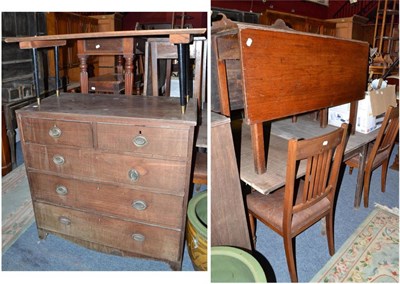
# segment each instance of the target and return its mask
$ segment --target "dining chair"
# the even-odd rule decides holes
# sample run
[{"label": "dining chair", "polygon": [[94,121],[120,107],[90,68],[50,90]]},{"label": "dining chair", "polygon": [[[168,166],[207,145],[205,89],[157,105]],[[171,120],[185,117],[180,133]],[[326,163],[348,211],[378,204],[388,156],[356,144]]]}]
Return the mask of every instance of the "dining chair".
[{"label": "dining chair", "polygon": [[[364,195],[364,207],[367,208],[368,206],[370,185],[372,172],[379,167],[382,166],[381,179],[381,191],[385,192],[387,174],[389,161],[394,144],[399,131],[399,107],[388,106],[385,116],[374,143],[369,146],[365,163],[363,183]],[[359,168],[359,156],[357,154],[344,162],[350,167],[350,175],[352,172],[353,168]]]},{"label": "dining chair", "polygon": [[[293,241],[295,237],[318,221],[325,217],[326,223],[326,231],[330,256],[334,254],[333,210],[338,177],[348,136],[348,124],[343,124],[340,128],[324,135],[303,140],[292,139],[288,141],[288,153],[286,173],[286,182],[284,186],[267,195],[254,191],[246,196],[250,228],[255,250],[255,218],[259,220],[283,237],[287,262],[292,282],[298,282],[294,253]],[[306,173],[304,177],[297,178],[297,169],[301,161],[306,162]]]}]

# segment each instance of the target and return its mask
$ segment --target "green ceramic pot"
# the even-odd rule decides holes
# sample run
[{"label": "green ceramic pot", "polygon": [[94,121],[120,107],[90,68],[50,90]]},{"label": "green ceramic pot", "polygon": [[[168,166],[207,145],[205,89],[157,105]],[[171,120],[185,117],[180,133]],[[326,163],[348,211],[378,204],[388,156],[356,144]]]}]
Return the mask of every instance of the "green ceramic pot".
[{"label": "green ceramic pot", "polygon": [[211,282],[223,282],[227,283],[240,282],[244,283],[261,282],[267,282],[265,274],[259,262],[250,254],[243,250],[237,248],[225,246],[217,246],[211,248]]},{"label": "green ceramic pot", "polygon": [[187,214],[188,216],[186,235],[188,250],[193,266],[195,270],[200,270],[207,271],[207,191],[203,191],[195,195],[189,202]]}]

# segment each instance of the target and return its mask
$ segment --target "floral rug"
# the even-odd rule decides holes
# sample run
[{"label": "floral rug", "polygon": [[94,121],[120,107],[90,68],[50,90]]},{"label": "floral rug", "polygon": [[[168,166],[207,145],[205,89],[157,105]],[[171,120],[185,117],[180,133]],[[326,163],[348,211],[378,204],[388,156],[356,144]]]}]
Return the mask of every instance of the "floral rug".
[{"label": "floral rug", "polygon": [[399,218],[398,209],[390,209],[383,206],[377,205],[367,218],[344,244],[341,248],[319,272],[313,278],[310,282],[399,282]]}]

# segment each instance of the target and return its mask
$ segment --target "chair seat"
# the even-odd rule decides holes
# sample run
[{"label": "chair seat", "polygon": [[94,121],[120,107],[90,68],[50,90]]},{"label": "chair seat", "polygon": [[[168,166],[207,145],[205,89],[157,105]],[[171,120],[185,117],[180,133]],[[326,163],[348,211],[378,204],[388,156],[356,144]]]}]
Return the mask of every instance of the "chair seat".
[{"label": "chair seat", "polygon": [[[262,194],[256,191],[253,192],[247,196],[247,208],[257,216],[263,216],[263,220],[267,222],[275,228],[278,233],[282,234],[283,228],[283,209],[285,188],[283,187],[267,195]],[[306,209],[294,214],[292,224],[292,228],[291,232],[293,236],[298,234],[306,228],[320,219],[330,208],[330,203],[326,197],[318,203]],[[299,193],[296,199],[296,204],[298,204],[302,197]],[[303,181],[300,182],[299,191],[301,194],[303,185]]]},{"label": "chair seat", "polygon": [[[390,156],[391,151],[389,151],[390,149],[383,151],[382,152],[377,154],[373,162],[373,169],[382,164],[382,162]],[[351,168],[359,168],[359,156],[360,155],[356,154],[349,159],[345,161],[345,164],[349,166]],[[371,143],[368,148],[367,155],[366,157],[369,157],[372,150],[374,144],[372,143]]]}]

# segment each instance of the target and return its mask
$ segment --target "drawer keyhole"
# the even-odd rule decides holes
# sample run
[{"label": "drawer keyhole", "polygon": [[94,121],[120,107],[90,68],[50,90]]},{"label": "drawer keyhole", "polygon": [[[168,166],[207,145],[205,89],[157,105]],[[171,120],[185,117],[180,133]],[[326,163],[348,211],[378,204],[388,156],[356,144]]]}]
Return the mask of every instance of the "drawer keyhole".
[{"label": "drawer keyhole", "polygon": [[53,138],[58,138],[60,137],[62,133],[61,129],[56,126],[53,126],[49,131],[49,135]]},{"label": "drawer keyhole", "polygon": [[147,205],[145,201],[139,200],[135,200],[137,201],[133,201],[132,206],[134,208],[139,211],[142,211],[146,209],[147,207]]}]

